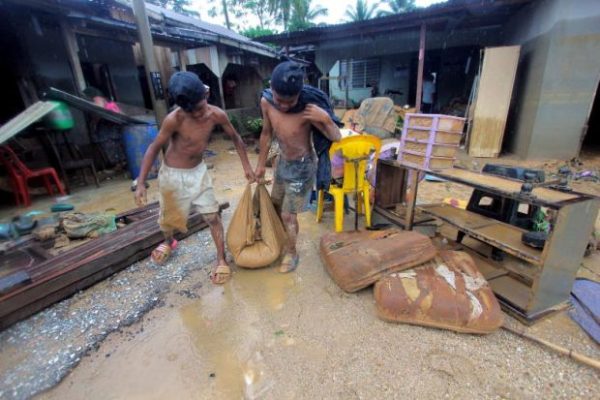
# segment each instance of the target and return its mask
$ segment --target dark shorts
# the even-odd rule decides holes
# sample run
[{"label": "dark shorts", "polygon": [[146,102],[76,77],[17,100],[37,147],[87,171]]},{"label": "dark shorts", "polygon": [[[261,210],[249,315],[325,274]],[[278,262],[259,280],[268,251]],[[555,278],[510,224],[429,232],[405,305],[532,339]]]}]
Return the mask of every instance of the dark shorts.
[{"label": "dark shorts", "polygon": [[281,157],[278,163],[271,195],[273,203],[284,212],[293,213],[299,213],[307,210],[310,202],[310,198],[314,183],[317,167],[317,159],[315,155],[310,155],[298,160],[286,160]]}]

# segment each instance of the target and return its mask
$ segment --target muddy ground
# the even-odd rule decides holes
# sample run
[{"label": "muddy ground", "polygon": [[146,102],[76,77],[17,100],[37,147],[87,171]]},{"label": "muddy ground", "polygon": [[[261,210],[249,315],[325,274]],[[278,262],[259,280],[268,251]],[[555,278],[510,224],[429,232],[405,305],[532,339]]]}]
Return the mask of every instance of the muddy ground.
[{"label": "muddy ground", "polygon": [[[315,224],[313,211],[301,215],[299,243],[301,263],[297,272],[282,276],[273,268],[258,270],[235,269],[232,281],[221,287],[212,284],[208,277],[217,257],[207,230],[184,239],[169,263],[159,267],[147,259],[128,267],[108,279],[0,333],[0,399],[44,399],[301,399],[466,398],[489,399],[587,399],[600,397],[600,374],[529,342],[502,331],[486,336],[467,335],[414,326],[390,324],[377,319],[371,288],[355,294],[344,294],[328,276],[319,257],[318,238],[333,228],[332,213],[326,213],[323,223]],[[217,140],[209,147],[219,154],[206,160],[215,165],[211,173],[220,200],[228,200],[233,206],[223,213],[226,226],[244,187],[243,172],[229,141]],[[531,333],[595,358],[600,358],[600,348],[563,312],[528,329],[507,316],[508,322]],[[113,208],[119,212],[133,206],[128,180],[116,179],[98,190],[80,189],[69,200],[87,212]],[[420,189],[419,200],[435,202],[450,197],[469,198],[467,187],[445,183],[424,183]],[[582,274],[600,279],[599,256],[586,258]],[[578,189],[600,194],[600,183],[573,183]],[[582,168],[600,170],[600,162],[584,156]],[[50,202],[38,199],[31,209],[45,209]],[[472,167],[474,161],[462,156],[461,164]],[[561,161],[547,163],[548,171],[555,170]],[[148,198],[156,198],[154,184]],[[3,218],[17,211],[3,210]]]}]

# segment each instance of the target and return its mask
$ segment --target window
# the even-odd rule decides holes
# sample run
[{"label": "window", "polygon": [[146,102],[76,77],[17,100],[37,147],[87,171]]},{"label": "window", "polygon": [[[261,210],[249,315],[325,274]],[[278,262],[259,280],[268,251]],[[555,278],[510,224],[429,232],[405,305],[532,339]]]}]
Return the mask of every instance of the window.
[{"label": "window", "polygon": [[379,59],[352,59],[348,60],[340,60],[340,78],[345,76],[348,79],[340,81],[340,85],[341,89],[345,89],[345,83],[349,84],[349,89],[358,89],[378,86],[379,80]]}]

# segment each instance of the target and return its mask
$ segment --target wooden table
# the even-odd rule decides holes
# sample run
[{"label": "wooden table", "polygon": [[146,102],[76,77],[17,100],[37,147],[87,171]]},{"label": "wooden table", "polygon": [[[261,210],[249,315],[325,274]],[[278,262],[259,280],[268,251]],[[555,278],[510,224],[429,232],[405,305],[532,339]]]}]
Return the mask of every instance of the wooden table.
[{"label": "wooden table", "polygon": [[[378,165],[385,165],[395,174],[395,178],[401,177],[404,182],[396,182],[394,186],[402,192],[399,196],[405,196],[408,171],[413,171],[410,182],[412,192],[407,205],[405,229],[412,230],[415,222],[414,218],[417,211],[438,219],[473,238],[505,252],[529,264],[528,268],[512,268],[504,263],[498,264],[507,273],[489,280],[492,288],[505,308],[524,321],[530,323],[567,304],[572,286],[584,254],[589,238],[593,231],[600,204],[600,198],[582,193],[560,191],[548,188],[536,188],[528,195],[521,192],[523,182],[494,175],[459,169],[440,171],[426,171],[427,174],[455,183],[465,185],[523,203],[545,207],[555,211],[556,217],[552,231],[543,249],[537,249],[524,245],[521,241],[521,235],[525,230],[485,216],[443,204],[415,206],[419,183],[418,172],[424,172],[400,164],[396,161],[383,160]],[[387,186],[381,190],[383,197],[388,196],[392,184],[383,177],[382,182]],[[378,175],[378,191],[380,180]]]}]

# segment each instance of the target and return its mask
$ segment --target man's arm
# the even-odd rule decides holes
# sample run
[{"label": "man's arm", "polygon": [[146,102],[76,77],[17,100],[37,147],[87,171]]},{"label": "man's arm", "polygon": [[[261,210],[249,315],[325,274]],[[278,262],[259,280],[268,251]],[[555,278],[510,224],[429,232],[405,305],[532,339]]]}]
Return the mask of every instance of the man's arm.
[{"label": "man's arm", "polygon": [[259,145],[260,152],[257,164],[256,171],[256,178],[259,180],[263,179],[265,174],[266,168],[266,162],[270,145],[271,145],[272,135],[272,126],[267,113],[267,107],[269,107],[269,103],[263,97],[261,100],[261,105],[263,120],[263,126],[260,138]]},{"label": "man's arm", "polygon": [[135,201],[138,206],[142,206],[146,204],[146,193],[145,182],[153,163],[160,151],[162,147],[168,143],[176,129],[176,125],[173,116],[167,116],[164,121],[158,134],[154,141],[148,146],[141,163],[140,174],[137,179],[137,187],[135,195]]},{"label": "man's arm", "polygon": [[307,120],[326,136],[330,140],[333,142],[337,142],[341,140],[341,133],[338,127],[326,111],[314,104],[308,104],[303,112],[303,118]]},{"label": "man's arm", "polygon": [[250,183],[254,182],[255,180],[254,172],[251,167],[247,154],[245,146],[243,141],[231,123],[226,113],[222,110],[218,108],[217,115],[217,120],[218,124],[220,124],[224,131],[232,140],[242,163],[246,177]]}]

